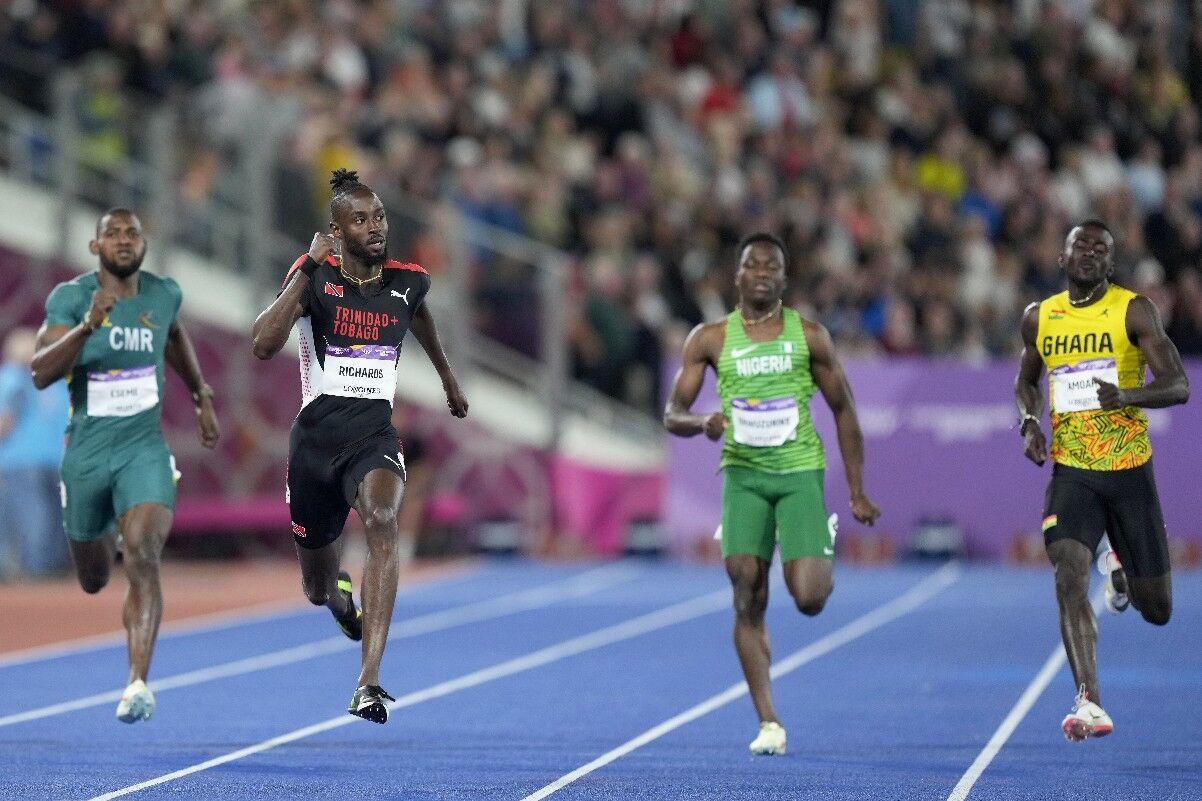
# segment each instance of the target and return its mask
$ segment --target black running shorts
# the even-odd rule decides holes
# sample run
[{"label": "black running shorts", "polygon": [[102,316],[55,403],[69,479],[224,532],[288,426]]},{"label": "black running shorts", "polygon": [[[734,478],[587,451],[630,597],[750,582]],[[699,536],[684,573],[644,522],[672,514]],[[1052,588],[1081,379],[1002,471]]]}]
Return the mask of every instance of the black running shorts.
[{"label": "black running shorts", "polygon": [[360,485],[367,474],[374,469],[390,470],[406,481],[405,463],[395,431],[364,439],[337,450],[327,450],[305,440],[303,433],[295,424],[291,433],[286,496],[290,511],[294,538],[299,546],[312,549],[322,547],[336,540],[341,534],[350,509],[356,501]]},{"label": "black running shorts", "polygon": [[1139,467],[1114,471],[1088,470],[1056,464],[1046,491],[1043,528],[1046,545],[1065,538],[1081,542],[1092,552],[1096,550],[1104,533],[1108,534],[1111,544],[1128,575],[1139,577],[1159,577],[1168,574],[1170,569],[1166,529],[1154,480],[1152,464],[1150,460]]}]

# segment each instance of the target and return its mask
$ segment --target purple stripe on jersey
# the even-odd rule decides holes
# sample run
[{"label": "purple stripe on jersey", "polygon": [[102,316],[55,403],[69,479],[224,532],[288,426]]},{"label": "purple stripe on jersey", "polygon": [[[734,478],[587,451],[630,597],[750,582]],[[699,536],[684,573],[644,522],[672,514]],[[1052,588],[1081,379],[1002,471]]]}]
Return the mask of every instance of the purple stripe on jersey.
[{"label": "purple stripe on jersey", "polygon": [[775,399],[761,400],[738,398],[732,398],[731,403],[734,408],[746,410],[763,411],[773,411],[782,409],[793,408],[797,406],[796,399],[791,397],[784,397]]},{"label": "purple stripe on jersey", "polygon": [[1108,368],[1116,367],[1116,360],[1109,358],[1104,358],[1080,362],[1070,365],[1063,365],[1052,370],[1051,373],[1057,375],[1068,374]]},{"label": "purple stripe on jersey", "polygon": [[97,372],[88,373],[88,377],[90,381],[117,381],[141,378],[155,374],[156,370],[155,364],[141,367],[122,370]]},{"label": "purple stripe on jersey", "polygon": [[390,360],[395,361],[397,357],[397,351],[395,347],[390,346],[368,345],[356,347],[342,347],[327,345],[326,350],[326,355],[344,358],[359,358],[379,360]]}]

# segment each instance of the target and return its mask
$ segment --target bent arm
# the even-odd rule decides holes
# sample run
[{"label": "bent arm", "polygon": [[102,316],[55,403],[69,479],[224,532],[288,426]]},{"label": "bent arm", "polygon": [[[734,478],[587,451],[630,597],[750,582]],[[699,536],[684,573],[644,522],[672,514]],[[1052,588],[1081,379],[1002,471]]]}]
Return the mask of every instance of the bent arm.
[{"label": "bent arm", "polygon": [[703,323],[692,331],[684,343],[682,365],[675,377],[669,399],[663,415],[663,424],[671,434],[683,437],[691,437],[703,432],[708,415],[691,413],[691,406],[695,402],[703,384],[706,365],[712,363],[709,349],[710,329]]},{"label": "bent arm", "polygon": [[863,437],[852,393],[843,368],[837,357],[830,335],[823,326],[807,321],[803,324],[810,355],[810,369],[815,382],[834,416],[838,443],[844,466],[847,484],[851,498],[856,499],[864,496],[863,479],[864,455]]},{"label": "bent arm", "polygon": [[205,386],[202,372],[192,341],[178,318],[172,324],[169,330],[165,353],[165,359],[175,373],[179,375],[195,399]]},{"label": "bent arm", "polygon": [[257,359],[268,360],[275,356],[283,347],[293,326],[304,314],[301,299],[311,279],[300,269],[294,271],[284,289],[266,309],[258,315],[252,327],[253,352]]},{"label": "bent arm", "polygon": [[1041,384],[1042,362],[1036,341],[1038,328],[1038,303],[1032,303],[1025,311],[1021,323],[1021,333],[1023,345],[1018,372],[1015,381],[1015,396],[1023,432],[1030,423],[1030,418],[1034,418],[1037,426],[1043,407],[1043,396]]},{"label": "bent arm", "polygon": [[30,368],[34,385],[39,389],[44,389],[69,373],[77,360],[92,330],[86,326],[86,319],[74,326],[43,324],[37,335],[36,350]]},{"label": "bent arm", "polygon": [[1147,408],[1161,408],[1185,403],[1189,399],[1190,390],[1188,378],[1184,370],[1178,350],[1167,335],[1158,311],[1152,301],[1142,295],[1131,300],[1127,312],[1127,325],[1129,337],[1141,350],[1153,375],[1153,380],[1143,387],[1123,390],[1123,399],[1129,405]]},{"label": "bent arm", "polygon": [[433,317],[428,308],[428,304],[422,301],[414,313],[410,323],[410,330],[425,352],[439,375],[444,387],[455,381],[452,370],[440,341]]}]

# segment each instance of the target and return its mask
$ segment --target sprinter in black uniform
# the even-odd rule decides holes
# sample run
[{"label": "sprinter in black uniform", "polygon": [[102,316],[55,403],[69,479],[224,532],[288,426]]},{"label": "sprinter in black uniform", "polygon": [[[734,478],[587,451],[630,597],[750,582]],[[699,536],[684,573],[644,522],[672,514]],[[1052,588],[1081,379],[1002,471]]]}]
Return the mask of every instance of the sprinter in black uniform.
[{"label": "sprinter in black uniform", "polygon": [[[377,723],[386,723],[388,694],[380,687],[379,670],[398,584],[398,511],[406,475],[397,433],[390,421],[397,380],[397,358],[406,331],[411,329],[441,377],[451,414],[463,418],[469,407],[451,371],[424,299],[431,281],[423,267],[387,259],[387,220],[382,202],[353,172],[340,169],[333,172],[330,234],[316,233],[309,252],[294,262],[275,301],[259,315],[253,327],[254,353],[259,359],[270,359],[282,348],[294,323],[299,328],[302,407],[291,431],[287,494],[305,594],[313,604],[327,606],[348,638],[363,641],[361,673],[348,712]],[[340,570],[337,540],[353,505],[365,525],[369,552],[362,589],[362,612],[355,607],[349,575]]]}]

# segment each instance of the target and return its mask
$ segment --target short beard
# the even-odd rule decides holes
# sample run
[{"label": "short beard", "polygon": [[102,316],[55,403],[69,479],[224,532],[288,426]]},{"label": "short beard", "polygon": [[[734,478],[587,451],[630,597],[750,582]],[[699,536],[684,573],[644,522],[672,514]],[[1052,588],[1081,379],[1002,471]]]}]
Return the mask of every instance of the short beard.
[{"label": "short beard", "polygon": [[383,251],[378,255],[372,255],[365,248],[361,249],[356,245],[349,242],[344,243],[348,253],[363,263],[364,265],[372,267],[384,264],[388,259],[388,252],[387,241],[385,241]]},{"label": "short beard", "polygon": [[136,273],[140,268],[146,255],[144,254],[127,267],[119,266],[109,261],[101,254],[99,258],[102,268],[119,279],[125,279]]}]

